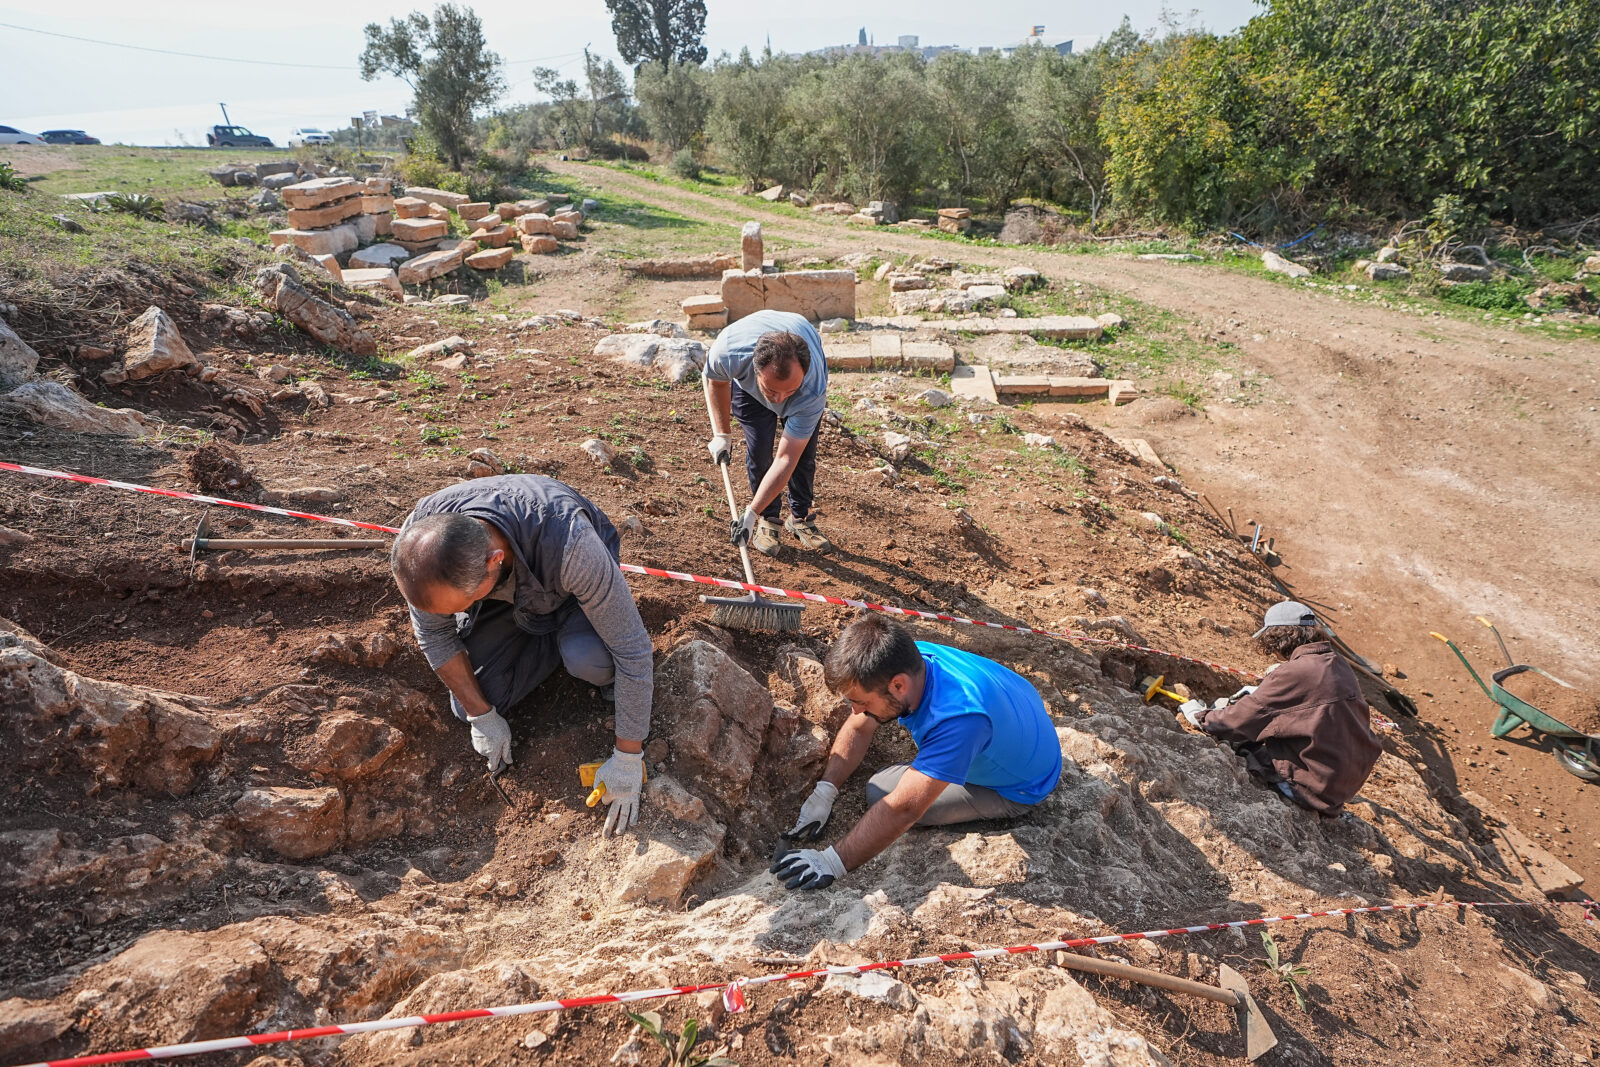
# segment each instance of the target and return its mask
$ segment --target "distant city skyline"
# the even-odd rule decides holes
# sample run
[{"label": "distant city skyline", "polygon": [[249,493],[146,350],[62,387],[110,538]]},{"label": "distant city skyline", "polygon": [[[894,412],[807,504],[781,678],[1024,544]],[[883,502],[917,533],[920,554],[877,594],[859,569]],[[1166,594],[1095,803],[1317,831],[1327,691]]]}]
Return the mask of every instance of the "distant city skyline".
[{"label": "distant city skyline", "polygon": [[[293,127],[343,128],[366,109],[400,114],[410,102],[410,89],[396,78],[363,83],[356,70],[366,22],[402,17],[413,10],[431,11],[435,0],[373,0],[347,16],[348,8],[309,0],[276,0],[268,9],[180,0],[135,8],[110,0],[68,0],[48,7],[0,6],[0,45],[0,68],[7,72],[0,98],[0,122],[37,133],[44,128],[81,128],[109,143],[204,144],[204,130],[223,120],[217,102],[226,102],[233,121],[282,143]],[[1130,0],[1119,6],[1076,11],[1069,25],[1053,5],[997,0],[976,11],[969,4],[930,0],[909,13],[902,5],[816,0],[801,11],[709,1],[705,42],[713,57],[747,48],[800,53],[855,42],[863,25],[871,38],[886,42],[914,34],[925,45],[1006,47],[1043,23],[1048,37],[1072,38],[1080,51],[1116,27],[1125,13],[1141,32],[1158,26],[1163,0]],[[621,64],[602,0],[588,0],[538,12],[511,0],[466,0],[481,15],[491,46],[507,61],[505,106],[536,101],[532,67],[553,65],[569,76],[580,73],[583,47]],[[1260,10],[1254,0],[1216,0],[1193,9],[1193,21],[1217,32],[1231,31]],[[51,37],[30,30],[249,62],[189,58]]]}]

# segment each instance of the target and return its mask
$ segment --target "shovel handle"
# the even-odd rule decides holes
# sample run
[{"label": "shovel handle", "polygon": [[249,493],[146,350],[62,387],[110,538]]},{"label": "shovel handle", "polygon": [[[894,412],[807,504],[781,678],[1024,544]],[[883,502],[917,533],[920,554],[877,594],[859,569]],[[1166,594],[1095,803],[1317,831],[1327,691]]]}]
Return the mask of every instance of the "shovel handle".
[{"label": "shovel handle", "polygon": [[194,538],[185,540],[183,547],[187,549],[254,549],[269,550],[292,549],[324,550],[329,549],[368,549],[385,547],[389,542],[377,539],[264,539],[256,538],[234,539]]},{"label": "shovel handle", "polygon": [[1236,1008],[1242,1006],[1242,999],[1235,993],[1217,987],[1131,966],[1123,963],[1064,952],[1057,957],[1060,964],[1066,968],[1130,981],[1212,1001]]}]

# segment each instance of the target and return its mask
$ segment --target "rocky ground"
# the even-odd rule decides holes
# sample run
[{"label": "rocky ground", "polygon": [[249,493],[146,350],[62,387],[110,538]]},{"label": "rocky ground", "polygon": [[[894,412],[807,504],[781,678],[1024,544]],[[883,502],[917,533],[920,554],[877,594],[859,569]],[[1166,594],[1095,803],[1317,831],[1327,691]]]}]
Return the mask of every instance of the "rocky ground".
[{"label": "rocky ground", "polygon": [[[6,761],[1,777],[0,1057],[5,1061],[793,969],[1352,904],[1427,899],[1542,900],[1501,829],[1430,767],[1432,736],[1369,693],[1391,719],[1379,768],[1346,819],[1323,821],[1252,785],[1235,759],[1130,691],[1148,673],[1211,698],[1238,687],[1223,671],[1123,650],[971,628],[922,626],[920,636],[972,648],[1029,675],[1046,698],[1067,758],[1061,788],[1035,813],[1012,824],[916,832],[827,892],[791,895],[764,872],[780,832],[809,788],[842,709],[821,683],[818,660],[849,614],[815,606],[791,639],[712,627],[693,587],[647,576],[629,579],[657,648],[657,696],[644,815],[636,834],[605,841],[574,770],[609,748],[608,709],[591,687],[560,675],[511,713],[517,765],[495,792],[413,644],[381,551],[199,554],[181,549],[203,510],[181,501],[4,475],[0,508],[0,646]],[[559,476],[596,500],[624,529],[624,561],[734,577],[720,488],[705,457],[699,388],[591,355],[617,322],[671,306],[705,284],[631,282],[599,255],[583,255],[507,311],[349,301],[383,359],[341,360],[298,334],[236,321],[178,293],[167,310],[209,376],[168,373],[109,387],[72,354],[46,347],[44,364],[108,405],[133,407],[167,427],[141,440],[47,430],[14,414],[0,423],[4,459],[395,525],[419,496],[488,467]],[[1256,671],[1266,664],[1246,638],[1276,593],[1266,572],[1182,482],[1138,459],[1070,407],[927,406],[929,379],[839,374],[821,447],[823,523],[839,554],[760,561],[758,579],[795,588],[1130,640]],[[1577,908],[1323,920],[1272,928],[1283,958],[1301,966],[1302,1007],[1252,931],[1129,944],[1101,954],[1209,982],[1223,962],[1245,972],[1282,1044],[1265,1063],[1580,1064],[1599,1058],[1596,935]],[[1225,1063],[1244,1051],[1226,1008],[1018,959],[759,988],[747,1014],[724,1017],[712,998],[661,1002],[669,1022],[698,1017],[707,1043],[742,1063]],[[614,1007],[282,1046],[255,1064],[656,1063],[662,1058]],[[217,536],[366,536],[218,508],[208,516]],[[838,828],[860,815],[865,773],[910,751],[886,730],[835,812]],[[456,364],[393,356],[455,335],[471,344]],[[1159,428],[1168,397],[1136,402]]]}]

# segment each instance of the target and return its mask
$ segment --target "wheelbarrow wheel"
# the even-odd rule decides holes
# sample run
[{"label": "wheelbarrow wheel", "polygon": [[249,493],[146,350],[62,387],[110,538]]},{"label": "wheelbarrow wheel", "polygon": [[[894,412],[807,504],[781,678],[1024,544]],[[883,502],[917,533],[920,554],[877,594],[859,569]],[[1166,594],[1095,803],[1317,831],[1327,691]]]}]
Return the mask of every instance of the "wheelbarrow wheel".
[{"label": "wheelbarrow wheel", "polygon": [[1587,782],[1600,782],[1600,744],[1593,739],[1588,739],[1579,747],[1558,744],[1555,750],[1556,757],[1564,769],[1575,776]]}]

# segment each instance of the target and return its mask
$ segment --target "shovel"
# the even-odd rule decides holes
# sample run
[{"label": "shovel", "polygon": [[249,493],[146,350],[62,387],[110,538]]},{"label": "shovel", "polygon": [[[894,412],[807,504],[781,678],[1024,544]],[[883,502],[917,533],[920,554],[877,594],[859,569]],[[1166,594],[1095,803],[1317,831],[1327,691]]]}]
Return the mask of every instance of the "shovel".
[{"label": "shovel", "polygon": [[1220,988],[1136,967],[1120,962],[1069,953],[1058,953],[1058,965],[1071,969],[1125,980],[1217,1002],[1234,1008],[1240,1029],[1245,1038],[1247,1059],[1253,1061],[1277,1045],[1277,1039],[1250,993],[1242,975],[1224,963],[1218,967]]}]

